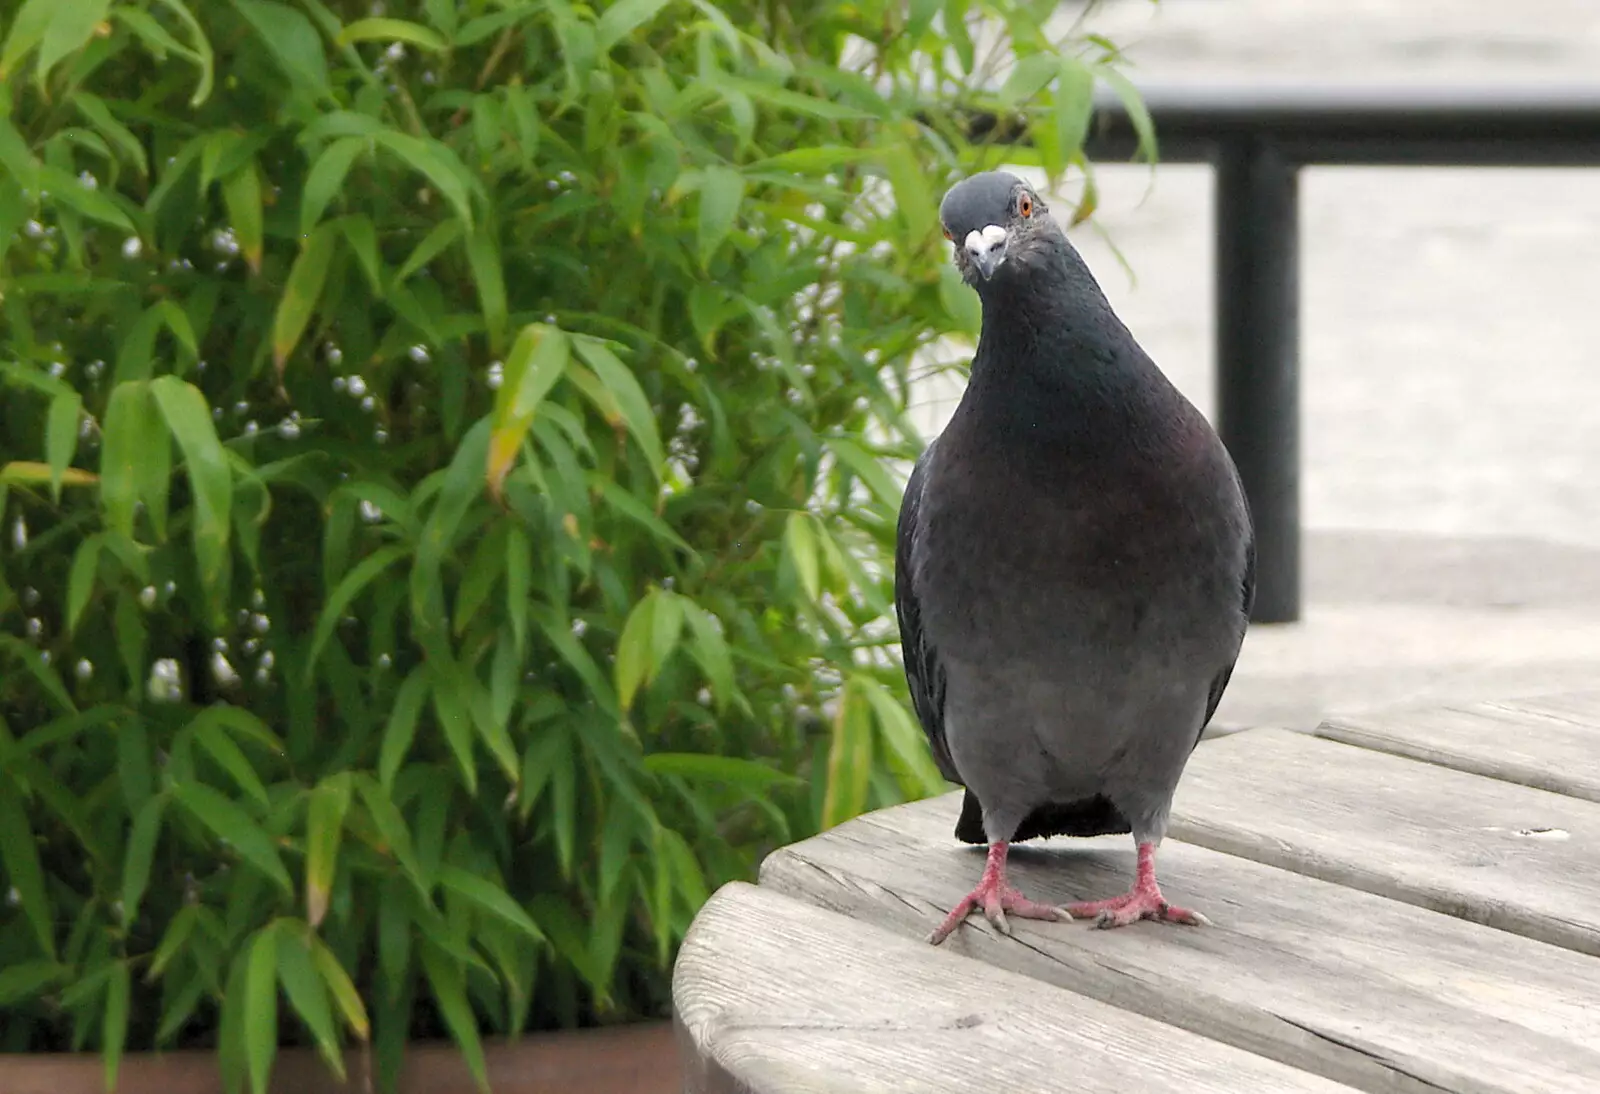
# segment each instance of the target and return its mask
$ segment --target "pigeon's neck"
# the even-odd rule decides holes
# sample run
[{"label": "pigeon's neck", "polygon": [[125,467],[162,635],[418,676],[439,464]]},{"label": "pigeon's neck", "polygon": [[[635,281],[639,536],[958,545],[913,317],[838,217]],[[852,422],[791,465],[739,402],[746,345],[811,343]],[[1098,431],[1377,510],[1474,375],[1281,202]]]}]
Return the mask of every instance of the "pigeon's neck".
[{"label": "pigeon's neck", "polygon": [[1140,348],[1115,313],[1083,261],[1071,250],[1029,270],[1027,282],[985,296],[981,333],[966,396],[974,426],[987,433],[1055,451],[1063,446],[1081,452],[1116,449],[1130,434],[1143,439],[1166,432],[1161,424],[1182,416],[1181,397]]},{"label": "pigeon's neck", "polygon": [[1085,264],[1073,249],[1066,248],[1028,266],[1025,280],[1007,284],[984,296],[982,328],[972,370],[972,382],[1008,387],[1019,385],[1072,389],[1094,388],[1116,380],[1121,373],[1138,373],[1143,356]]}]

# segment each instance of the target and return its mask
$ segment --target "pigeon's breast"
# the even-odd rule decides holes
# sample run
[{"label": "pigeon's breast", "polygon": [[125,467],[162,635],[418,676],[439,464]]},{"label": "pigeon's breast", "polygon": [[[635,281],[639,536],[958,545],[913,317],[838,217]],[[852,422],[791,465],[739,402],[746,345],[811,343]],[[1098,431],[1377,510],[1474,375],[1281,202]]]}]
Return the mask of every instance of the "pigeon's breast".
[{"label": "pigeon's breast", "polygon": [[1054,668],[1070,661],[1080,671],[1115,672],[1134,655],[1206,671],[1211,661],[1231,656],[1244,626],[1241,591],[1248,525],[1232,469],[1214,434],[1203,426],[1160,445],[1126,446],[1111,454],[1000,444],[953,429],[942,438],[925,487],[916,569],[926,628],[943,655],[972,665],[1034,663]]}]

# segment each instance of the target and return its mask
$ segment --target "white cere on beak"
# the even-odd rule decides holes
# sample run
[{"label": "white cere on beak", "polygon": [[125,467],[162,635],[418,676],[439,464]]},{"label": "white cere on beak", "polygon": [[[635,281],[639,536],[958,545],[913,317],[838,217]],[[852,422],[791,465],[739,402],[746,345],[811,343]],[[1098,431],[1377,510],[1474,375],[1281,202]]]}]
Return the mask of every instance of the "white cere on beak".
[{"label": "white cere on beak", "polygon": [[975,229],[968,233],[964,242],[965,249],[986,280],[991,276],[1003,257],[1007,241],[1007,230],[999,225],[991,224],[979,230]]}]

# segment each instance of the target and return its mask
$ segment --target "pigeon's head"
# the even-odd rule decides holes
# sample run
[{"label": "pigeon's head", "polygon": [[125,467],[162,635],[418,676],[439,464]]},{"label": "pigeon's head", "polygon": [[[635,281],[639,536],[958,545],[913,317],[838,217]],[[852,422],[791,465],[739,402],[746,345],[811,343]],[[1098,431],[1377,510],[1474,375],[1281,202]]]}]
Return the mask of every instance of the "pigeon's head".
[{"label": "pigeon's head", "polygon": [[941,204],[940,214],[945,236],[955,244],[955,262],[965,281],[982,292],[988,284],[1006,280],[1008,270],[1013,272],[1036,264],[1041,259],[1057,253],[1064,236],[1049,214],[1045,203],[1028,183],[1007,172],[993,171],[970,176],[949,189]]}]

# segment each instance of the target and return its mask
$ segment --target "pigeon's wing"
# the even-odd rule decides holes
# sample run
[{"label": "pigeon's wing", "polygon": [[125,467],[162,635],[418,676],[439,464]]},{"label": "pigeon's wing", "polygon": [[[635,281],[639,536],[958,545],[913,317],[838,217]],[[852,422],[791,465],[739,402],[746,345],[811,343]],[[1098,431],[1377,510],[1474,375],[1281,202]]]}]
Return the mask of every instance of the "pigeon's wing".
[{"label": "pigeon's wing", "polygon": [[896,551],[895,604],[900,633],[904,667],[915,712],[929,740],[934,758],[942,774],[948,779],[959,782],[944,734],[946,676],[935,649],[922,627],[920,604],[914,586],[914,547],[921,533],[920,504],[928,463],[934,447],[931,443],[915,464],[906,488],[898,521]]},{"label": "pigeon's wing", "polygon": [[[1256,548],[1253,529],[1247,537],[1245,564],[1241,585],[1243,615],[1247,621],[1253,609],[1256,579]],[[1211,683],[1205,715],[1195,742],[1196,746],[1217,709],[1230,680],[1237,658],[1236,654],[1235,660],[1218,673]]]}]

